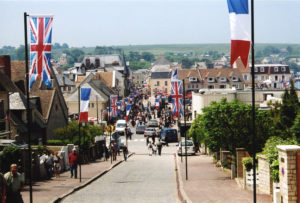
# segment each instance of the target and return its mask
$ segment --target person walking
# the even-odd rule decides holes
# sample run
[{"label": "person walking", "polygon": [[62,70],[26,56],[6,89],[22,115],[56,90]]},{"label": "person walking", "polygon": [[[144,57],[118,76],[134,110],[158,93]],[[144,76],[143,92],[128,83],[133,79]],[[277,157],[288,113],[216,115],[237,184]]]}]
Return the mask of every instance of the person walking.
[{"label": "person walking", "polygon": [[153,154],[156,156],[157,150],[157,145],[155,144],[153,144],[152,147]]},{"label": "person walking", "polygon": [[158,151],[158,155],[161,156],[162,146],[163,145],[161,141],[161,140],[160,138],[157,144]]},{"label": "person walking", "polygon": [[149,156],[152,156],[153,150],[152,152],[153,148],[152,150],[153,144],[152,146],[151,140],[148,145],[148,148]]},{"label": "person walking", "polygon": [[58,157],[58,152],[55,152],[53,160],[54,160],[54,165],[53,169],[54,169],[55,178],[57,178],[61,175],[59,175],[60,171],[60,161],[61,159],[59,155]]},{"label": "person walking", "polygon": [[76,180],[77,177],[77,170],[79,159],[79,157],[75,148],[73,148],[72,153],[69,154],[69,159],[68,164],[70,167],[71,179],[73,176],[73,174]]},{"label": "person walking", "polygon": [[46,170],[48,179],[51,179],[53,175],[53,161],[54,157],[51,152],[48,152],[47,154],[47,158],[45,162]]},{"label": "person walking", "polygon": [[0,203],[5,203],[6,201],[6,181],[2,173],[0,173]]},{"label": "person walking", "polygon": [[128,149],[126,145],[124,145],[123,148],[124,161],[127,161]]},{"label": "person walking", "polygon": [[21,196],[21,191],[23,191],[24,183],[24,181],[20,173],[18,173],[18,168],[17,164],[12,164],[10,167],[10,171],[5,174],[4,176],[6,183],[6,194],[7,192],[6,199],[6,203],[23,203],[22,194]]}]

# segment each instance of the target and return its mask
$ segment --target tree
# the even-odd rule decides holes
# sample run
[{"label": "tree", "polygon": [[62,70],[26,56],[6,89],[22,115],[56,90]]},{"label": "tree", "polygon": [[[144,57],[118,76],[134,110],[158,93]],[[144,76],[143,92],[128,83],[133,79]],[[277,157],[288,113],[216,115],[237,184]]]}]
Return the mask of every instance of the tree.
[{"label": "tree", "polygon": [[25,46],[24,45],[20,45],[18,49],[17,47],[16,54],[16,59],[22,61],[26,60],[25,59]]},{"label": "tree", "polygon": [[151,62],[155,60],[155,57],[152,53],[148,52],[142,52],[141,57],[145,60],[149,62]]},{"label": "tree", "polygon": [[287,48],[286,48],[289,54],[291,54],[293,52],[293,48],[291,46],[287,46]]},{"label": "tree", "polygon": [[[221,148],[225,148],[235,155],[236,148],[242,147],[247,149],[250,154],[252,154],[252,135],[251,126],[252,106],[237,101],[229,102],[225,99],[223,99],[219,102],[213,102],[210,106],[203,109],[203,114],[200,118],[200,127],[203,128],[203,134],[206,141],[208,147],[213,151],[217,152]],[[257,151],[260,151],[264,145],[265,142],[268,138],[273,133],[272,129],[272,121],[267,111],[259,111],[256,107],[256,135],[257,133],[256,145]]]},{"label": "tree", "polygon": [[[64,141],[65,144],[72,143],[72,139],[73,141],[73,143],[78,145],[79,143],[78,123],[78,121],[70,121],[67,127],[59,128],[55,130],[55,134],[59,136],[60,139]],[[82,146],[84,144],[83,137],[84,133],[86,137],[85,143],[88,146],[94,143],[94,140],[95,136],[99,135],[103,135],[104,129],[98,126],[91,125],[87,123],[85,127],[81,127],[81,140],[80,142]]]},{"label": "tree", "polygon": [[294,137],[295,137],[298,143],[300,143],[300,114],[298,114],[295,120],[294,124],[291,129],[291,133],[292,132]]}]

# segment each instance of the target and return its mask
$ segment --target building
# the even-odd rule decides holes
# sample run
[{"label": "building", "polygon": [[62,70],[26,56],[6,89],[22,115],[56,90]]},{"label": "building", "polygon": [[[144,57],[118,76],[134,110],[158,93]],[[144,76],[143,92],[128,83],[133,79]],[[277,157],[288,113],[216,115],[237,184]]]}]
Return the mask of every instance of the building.
[{"label": "building", "polygon": [[158,92],[163,93],[170,95],[171,93],[171,72],[152,72],[150,78],[149,83],[149,87],[151,90],[151,96],[156,95]]},{"label": "building", "polygon": [[147,78],[148,69],[140,69],[133,72],[132,80],[132,83],[139,87],[143,86],[146,82]]},{"label": "building", "polygon": [[65,94],[69,93],[74,90],[75,86],[75,83],[72,81],[66,76],[62,74],[56,74],[57,81],[60,89],[61,89],[62,93]]}]

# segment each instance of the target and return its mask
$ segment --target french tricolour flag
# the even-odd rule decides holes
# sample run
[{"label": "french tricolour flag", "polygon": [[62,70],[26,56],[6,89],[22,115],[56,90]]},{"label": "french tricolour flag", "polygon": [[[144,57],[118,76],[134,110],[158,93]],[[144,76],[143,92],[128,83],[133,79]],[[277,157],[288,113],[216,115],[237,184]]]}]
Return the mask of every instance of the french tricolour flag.
[{"label": "french tricolour flag", "polygon": [[245,67],[247,67],[248,61],[248,57],[250,49],[251,35],[251,23],[249,12],[248,0],[227,0],[228,4],[229,12],[230,23],[231,35],[231,65],[240,57]]},{"label": "french tricolour flag", "polygon": [[88,120],[88,109],[90,97],[91,92],[91,88],[81,88],[80,101],[80,112],[79,123],[80,123],[84,120],[87,124]]},{"label": "french tricolour flag", "polygon": [[157,98],[159,97],[155,98],[155,107],[158,111],[160,105],[159,102],[159,98]]},{"label": "french tricolour flag", "polygon": [[128,118],[132,105],[133,104],[127,104],[126,107],[126,120],[128,120]]}]

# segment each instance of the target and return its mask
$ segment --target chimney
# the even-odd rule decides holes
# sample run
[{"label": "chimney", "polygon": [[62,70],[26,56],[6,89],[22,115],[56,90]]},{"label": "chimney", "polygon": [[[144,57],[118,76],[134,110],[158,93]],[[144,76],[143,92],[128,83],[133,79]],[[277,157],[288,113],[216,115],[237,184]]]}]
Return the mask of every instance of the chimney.
[{"label": "chimney", "polygon": [[10,79],[11,77],[11,63],[10,56],[8,55],[0,55],[0,66],[2,66],[4,70],[4,72]]}]

